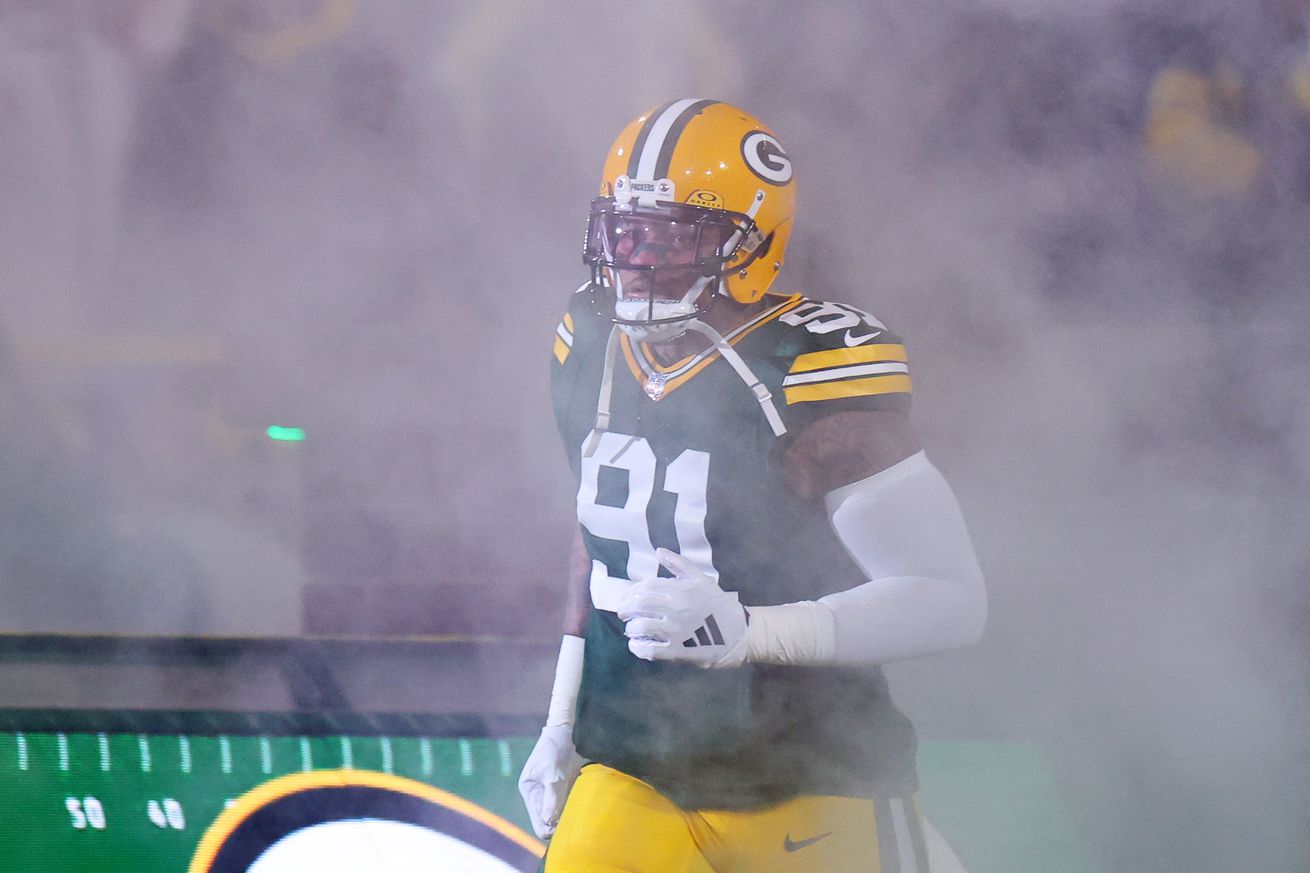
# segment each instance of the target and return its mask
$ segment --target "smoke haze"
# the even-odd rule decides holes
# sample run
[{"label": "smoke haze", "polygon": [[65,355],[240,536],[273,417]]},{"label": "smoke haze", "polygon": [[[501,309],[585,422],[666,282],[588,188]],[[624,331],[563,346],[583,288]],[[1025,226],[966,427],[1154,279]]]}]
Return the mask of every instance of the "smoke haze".
[{"label": "smoke haze", "polygon": [[[772,3],[550,4],[526,0],[450,4],[187,2],[64,2],[0,4],[0,274],[7,302],[0,330],[0,394],[7,417],[1,463],[3,630],[196,633],[495,633],[548,640],[557,630],[573,501],[547,398],[550,338],[569,292],[585,278],[578,253],[585,213],[609,139],[637,112],[688,93],[736,102],[769,121],[797,165],[800,211],[781,286],[865,306],[906,336],[916,376],[916,419],[930,453],[959,493],[990,583],[992,620],[980,647],[891,670],[893,687],[925,736],[1030,740],[1053,760],[1100,868],[1130,871],[1307,869],[1310,564],[1310,356],[1304,338],[1310,253],[1310,106],[1305,3],[1050,2]],[[303,427],[304,443],[271,442],[268,425]],[[1212,109],[1204,125],[1186,115],[1197,99]]]}]

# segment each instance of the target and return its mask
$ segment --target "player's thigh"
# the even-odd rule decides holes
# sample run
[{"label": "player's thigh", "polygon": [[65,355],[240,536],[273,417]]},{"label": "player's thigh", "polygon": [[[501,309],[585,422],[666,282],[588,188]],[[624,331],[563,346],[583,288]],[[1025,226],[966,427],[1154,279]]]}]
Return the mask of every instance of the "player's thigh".
[{"label": "player's thigh", "polygon": [[928,873],[927,856],[920,818],[912,798],[869,799],[827,796],[806,796],[751,814],[722,814],[734,818],[724,826],[738,830],[723,843],[736,849],[740,862],[715,865],[725,873],[870,873]]},{"label": "player's thigh", "polygon": [[549,843],[544,867],[546,873],[712,873],[694,842],[683,813],[677,806],[645,783],[602,765],[595,764],[584,767],[569,795],[555,834]]}]

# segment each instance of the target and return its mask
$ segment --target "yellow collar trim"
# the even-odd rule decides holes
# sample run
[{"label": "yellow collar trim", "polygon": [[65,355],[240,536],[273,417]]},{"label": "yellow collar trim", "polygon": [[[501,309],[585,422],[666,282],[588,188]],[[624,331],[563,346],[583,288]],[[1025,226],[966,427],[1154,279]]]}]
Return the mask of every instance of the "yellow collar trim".
[{"label": "yellow collar trim", "polygon": [[[642,342],[636,350],[628,335],[624,334],[620,338],[621,347],[632,375],[644,387],[650,377],[658,373],[665,378],[659,399],[688,381],[720,356],[719,351],[712,346],[666,367],[659,365],[651,354],[648,343]],[[725,338],[732,346],[763,325],[779,317],[797,306],[805,298],[797,292],[772,309],[767,310],[729,333]]]}]

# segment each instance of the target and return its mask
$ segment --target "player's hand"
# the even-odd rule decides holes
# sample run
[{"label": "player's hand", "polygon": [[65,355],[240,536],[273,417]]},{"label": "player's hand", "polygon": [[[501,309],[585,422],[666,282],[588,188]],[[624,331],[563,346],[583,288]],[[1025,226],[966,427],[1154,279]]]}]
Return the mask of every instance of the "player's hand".
[{"label": "player's hand", "polygon": [[554,833],[568,794],[584,762],[577,752],[572,742],[572,725],[545,725],[519,777],[518,786],[534,830],[538,838],[546,840]]},{"label": "player's hand", "polygon": [[629,650],[637,657],[652,661],[681,661],[708,668],[737,667],[746,661],[747,647],[746,643],[747,615],[735,592],[727,592],[684,557],[660,548],[656,553],[662,566],[674,574],[673,578],[655,578],[634,582],[628,589],[617,611],[618,617],[624,621]]}]

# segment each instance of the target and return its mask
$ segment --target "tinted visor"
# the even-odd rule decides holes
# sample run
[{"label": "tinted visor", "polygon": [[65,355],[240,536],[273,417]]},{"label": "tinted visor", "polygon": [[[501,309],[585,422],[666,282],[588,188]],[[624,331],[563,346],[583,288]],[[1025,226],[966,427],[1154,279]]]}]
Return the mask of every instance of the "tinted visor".
[{"label": "tinted visor", "polygon": [[751,223],[745,216],[683,204],[669,204],[656,207],[619,207],[610,198],[599,198],[592,203],[584,255],[585,263],[629,270],[656,267],[700,267],[712,276],[735,253]]}]

